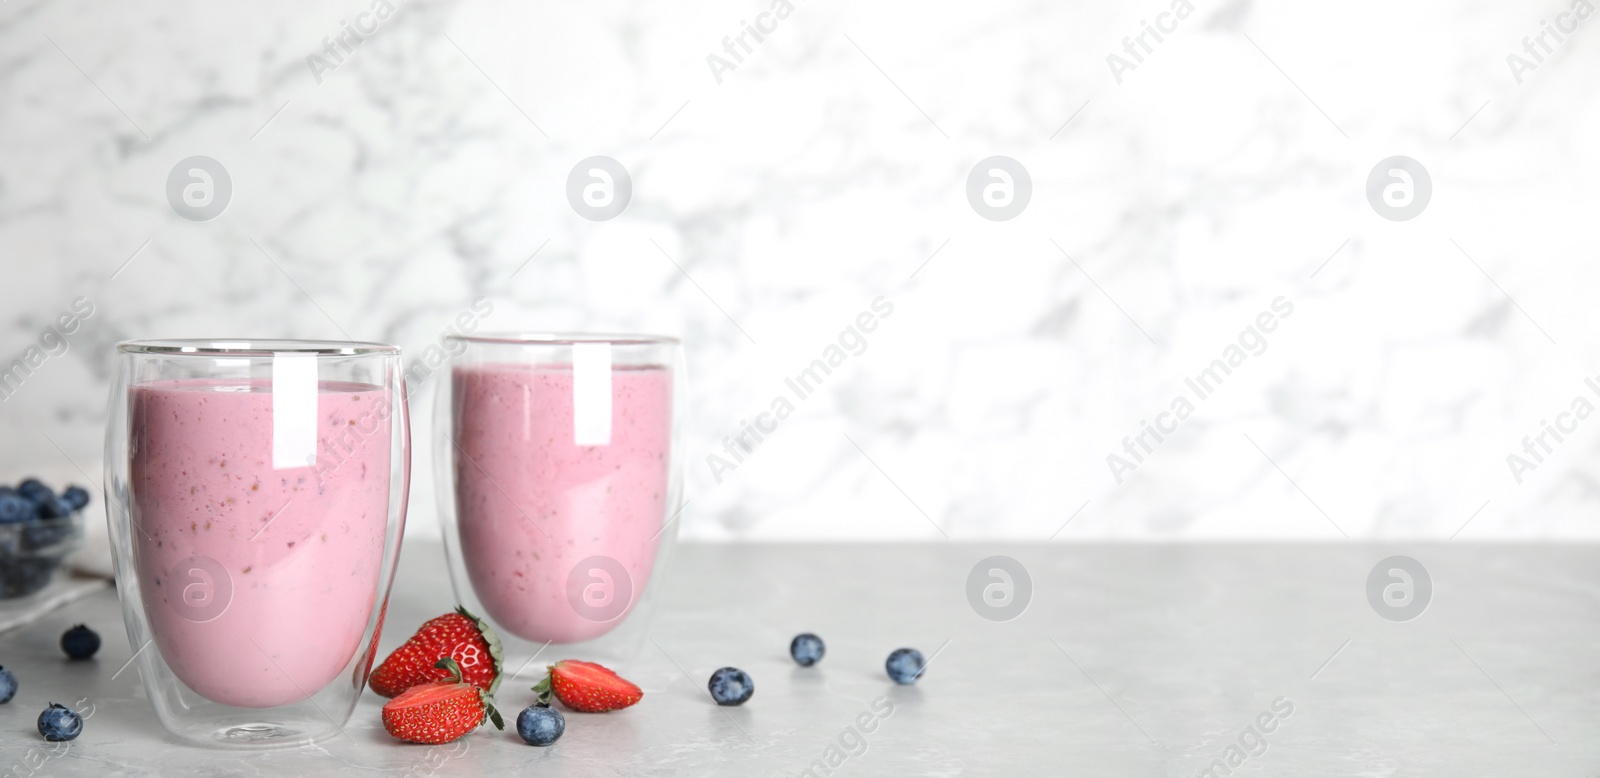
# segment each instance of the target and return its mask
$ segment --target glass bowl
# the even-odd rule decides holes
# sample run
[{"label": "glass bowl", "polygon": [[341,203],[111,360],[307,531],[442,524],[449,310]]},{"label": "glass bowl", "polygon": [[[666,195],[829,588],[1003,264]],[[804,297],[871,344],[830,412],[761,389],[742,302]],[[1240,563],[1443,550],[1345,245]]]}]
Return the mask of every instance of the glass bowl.
[{"label": "glass bowl", "polygon": [[62,562],[80,548],[83,542],[83,508],[64,517],[48,519],[34,519],[0,525],[0,600],[10,600],[29,596],[43,590],[49,586]]}]

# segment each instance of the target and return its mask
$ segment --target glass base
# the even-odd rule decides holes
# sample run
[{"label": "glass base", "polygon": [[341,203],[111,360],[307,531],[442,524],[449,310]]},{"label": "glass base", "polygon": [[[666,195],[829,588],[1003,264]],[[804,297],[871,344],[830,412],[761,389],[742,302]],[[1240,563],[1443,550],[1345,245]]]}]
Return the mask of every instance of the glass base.
[{"label": "glass base", "polygon": [[304,736],[305,733],[299,733],[289,729],[269,724],[257,724],[253,725],[235,726],[216,732],[215,739],[231,744],[242,744],[261,745]]},{"label": "glass base", "polygon": [[302,726],[280,723],[253,722],[214,723],[209,726],[183,730],[173,729],[174,733],[189,741],[203,745],[233,748],[260,749],[291,748],[320,742],[338,736],[339,730],[331,726],[331,722],[323,721],[320,726]]}]

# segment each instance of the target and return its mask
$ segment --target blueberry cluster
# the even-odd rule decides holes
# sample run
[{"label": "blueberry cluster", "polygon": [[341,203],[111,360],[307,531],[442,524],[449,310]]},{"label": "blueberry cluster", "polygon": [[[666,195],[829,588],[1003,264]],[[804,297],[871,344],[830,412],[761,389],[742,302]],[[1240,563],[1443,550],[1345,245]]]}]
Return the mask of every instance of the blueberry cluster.
[{"label": "blueberry cluster", "polygon": [[73,534],[75,528],[68,518],[89,504],[89,493],[81,487],[69,486],[58,495],[36,478],[28,478],[15,487],[0,486],[0,597],[16,597],[32,593],[46,587],[59,560],[59,555],[43,553],[57,546]]},{"label": "blueberry cluster", "polygon": [[[52,703],[37,717],[37,731],[47,740],[53,742],[74,740],[81,733],[83,726],[83,719],[77,712],[56,703]],[[18,683],[14,673],[0,666],[0,704],[7,703],[14,698],[18,690]]]},{"label": "blueberry cluster", "polygon": [[27,478],[15,488],[0,486],[0,525],[43,519],[63,518],[86,506],[89,501],[89,494],[82,487],[68,486],[59,496],[36,478]]},{"label": "blueberry cluster", "polygon": [[[38,733],[50,742],[70,741],[78,737],[83,728],[83,718],[78,712],[57,703],[51,703],[37,718]],[[99,635],[85,625],[78,624],[62,635],[61,644],[64,651],[71,659],[86,659],[92,657],[100,646],[101,640]],[[8,703],[16,696],[19,686],[16,675],[7,669],[0,666],[0,704]]]},{"label": "blueberry cluster", "polygon": [[[719,706],[741,706],[753,696],[754,686],[752,677],[743,670],[732,667],[724,667],[715,671],[708,682],[708,689],[712,698]],[[910,648],[900,648],[890,653],[885,664],[886,673],[896,684],[907,685],[915,683],[923,675],[927,662],[921,652]],[[825,653],[825,644],[820,637],[812,633],[800,633],[790,642],[790,655],[800,667],[810,667],[819,663]]]}]

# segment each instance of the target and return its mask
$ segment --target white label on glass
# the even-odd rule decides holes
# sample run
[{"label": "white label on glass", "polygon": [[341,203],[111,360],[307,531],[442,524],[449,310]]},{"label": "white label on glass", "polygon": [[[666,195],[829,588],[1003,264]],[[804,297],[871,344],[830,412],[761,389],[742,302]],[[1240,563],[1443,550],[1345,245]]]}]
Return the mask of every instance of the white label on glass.
[{"label": "white label on glass", "polygon": [[612,411],[612,377],[610,343],[579,343],[573,345],[573,389],[575,446],[609,445],[611,437]]},{"label": "white label on glass", "polygon": [[314,465],[317,451],[318,369],[315,356],[310,354],[275,353],[272,360],[272,419],[273,429],[272,458],[274,470],[306,467]]}]

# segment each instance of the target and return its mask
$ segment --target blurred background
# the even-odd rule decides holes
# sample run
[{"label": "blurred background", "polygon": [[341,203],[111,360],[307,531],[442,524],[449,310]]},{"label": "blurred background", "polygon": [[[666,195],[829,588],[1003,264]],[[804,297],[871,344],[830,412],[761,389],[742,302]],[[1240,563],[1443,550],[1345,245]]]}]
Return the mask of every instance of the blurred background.
[{"label": "blurred background", "polygon": [[[1012,2],[961,5],[762,0],[681,5],[376,2],[139,5],[14,0],[0,7],[0,480],[99,481],[112,344],[133,337],[296,337],[390,341],[422,360],[467,313],[480,331],[592,330],[672,333],[686,340],[690,380],[683,535],[692,539],[873,540],[1593,539],[1600,385],[1595,212],[1598,22],[1571,2],[1298,4],[1244,0],[1106,5]],[[414,478],[409,533],[435,536],[430,384],[413,386]],[[581,199],[599,155],[615,161],[632,185],[620,214],[596,220]],[[783,400],[794,409],[746,450],[733,439]],[[826,376],[801,398],[785,382],[830,357]],[[206,169],[204,205],[182,198]],[[874,330],[851,329],[870,310]]]}]

